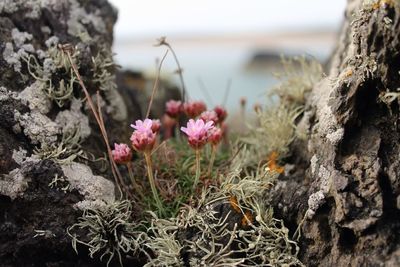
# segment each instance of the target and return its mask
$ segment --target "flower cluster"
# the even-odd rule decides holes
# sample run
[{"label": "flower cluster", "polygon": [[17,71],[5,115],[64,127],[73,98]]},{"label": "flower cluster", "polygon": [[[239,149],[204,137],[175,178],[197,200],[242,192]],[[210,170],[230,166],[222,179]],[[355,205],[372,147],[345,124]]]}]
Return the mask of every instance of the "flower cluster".
[{"label": "flower cluster", "polygon": [[206,122],[213,121],[214,123],[214,125],[216,125],[218,121],[218,116],[216,112],[214,111],[203,111],[205,112],[201,113],[200,118],[201,119]]},{"label": "flower cluster", "polygon": [[135,129],[130,139],[132,143],[132,145],[135,150],[144,152],[146,151],[150,151],[153,149],[156,139],[156,135],[159,130],[161,125],[159,120],[155,120],[145,119],[144,121],[140,120],[136,120],[135,124],[131,124],[131,127]]},{"label": "flower cluster", "polygon": [[214,129],[214,122],[210,121],[205,123],[202,119],[198,119],[195,121],[191,118],[187,124],[187,127],[181,127],[181,129],[188,137],[188,141],[190,145],[193,149],[200,149],[207,143],[212,129]]},{"label": "flower cluster", "polygon": [[223,130],[222,132],[221,128],[215,127],[210,131],[209,140],[209,142],[213,145],[215,146],[219,144],[222,139],[223,135]]},{"label": "flower cluster", "polygon": [[182,102],[180,101],[171,100],[166,103],[166,114],[172,118],[177,118],[181,112],[182,110]]},{"label": "flower cluster", "polygon": [[206,104],[202,101],[191,101],[183,104],[183,110],[188,117],[191,118],[195,118],[198,116],[207,109]]},{"label": "flower cluster", "polygon": [[128,145],[124,144],[119,144],[115,143],[114,146],[114,150],[112,150],[112,155],[115,162],[115,163],[120,164],[126,164],[130,162],[132,158],[132,152]]},{"label": "flower cluster", "polygon": [[214,108],[214,112],[217,114],[218,120],[218,122],[221,123],[224,121],[227,116],[227,112],[225,108],[221,106],[217,106]]}]

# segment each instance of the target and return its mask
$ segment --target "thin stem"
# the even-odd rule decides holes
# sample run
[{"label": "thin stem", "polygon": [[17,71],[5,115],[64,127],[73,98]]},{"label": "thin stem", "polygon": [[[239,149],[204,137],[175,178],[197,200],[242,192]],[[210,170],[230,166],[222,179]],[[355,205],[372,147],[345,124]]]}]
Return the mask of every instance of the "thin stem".
[{"label": "thin stem", "polygon": [[196,173],[195,180],[193,186],[193,190],[195,190],[198,184],[200,177],[201,172],[200,165],[200,154],[201,150],[200,149],[196,149],[195,151],[196,161]]},{"label": "thin stem", "polygon": [[135,192],[139,194],[142,199],[143,199],[144,195],[143,194],[142,189],[136,181],[134,177],[132,163],[130,162],[126,164],[128,171],[129,175],[133,188],[135,191]]},{"label": "thin stem", "polygon": [[98,116],[100,121],[99,126],[103,137],[106,144],[107,149],[110,160],[111,165],[114,178],[117,177],[116,182],[122,197],[121,187],[122,187],[126,194],[133,200],[133,196],[129,191],[126,185],[125,184],[121,174],[120,173],[116,163],[113,156],[112,157],[112,152],[108,139],[108,137],[103,118],[101,110],[100,99],[100,95],[98,90],[97,93],[97,98]]},{"label": "thin stem", "polygon": [[146,118],[148,118],[150,114],[150,112],[154,97],[158,87],[159,82],[159,78],[161,70],[162,65],[168,53],[168,50],[167,50],[164,55],[158,67],[158,70],[156,75],[155,82],[153,87],[151,96],[148,107],[146,114]]},{"label": "thin stem", "polygon": [[137,186],[134,176],[133,172],[132,163],[130,162],[126,164],[128,171],[131,182],[134,189],[136,190],[138,189]]},{"label": "thin stem", "polygon": [[156,202],[157,207],[160,214],[164,214],[164,211],[162,203],[160,199],[159,198],[157,190],[155,184],[153,173],[151,157],[151,153],[149,152],[144,152],[145,159],[146,161],[148,176],[149,181],[153,195],[153,197]]},{"label": "thin stem", "polygon": [[183,70],[180,65],[179,61],[175,52],[171,45],[164,40],[164,42],[163,44],[167,46],[171,51],[173,55],[175,61],[178,67],[178,72],[180,80],[182,87],[182,98],[183,102],[185,102],[185,98],[186,90],[182,73]]},{"label": "thin stem", "polygon": [[175,136],[176,140],[180,140],[180,127],[179,118],[176,118],[176,123],[174,127],[175,131]]},{"label": "thin stem", "polygon": [[208,168],[207,176],[210,176],[211,174],[215,159],[216,155],[217,147],[217,145],[212,144],[211,147],[212,145],[211,157]]},{"label": "thin stem", "polygon": [[[104,122],[100,112],[96,111],[96,108],[86,87],[80,75],[76,65],[72,58],[70,49],[65,48],[61,47],[62,51],[66,54],[68,59],[75,74],[76,75],[80,85],[84,92],[86,100],[87,101],[92,112],[100,129],[103,138],[107,148],[108,155],[110,160],[112,172],[116,183],[121,192],[121,186],[123,186],[123,182],[122,177],[113,158],[110,145],[109,144],[107,134],[105,128]],[[126,191],[131,198],[133,196],[128,192],[130,191]],[[100,105],[98,109],[100,110]]]}]

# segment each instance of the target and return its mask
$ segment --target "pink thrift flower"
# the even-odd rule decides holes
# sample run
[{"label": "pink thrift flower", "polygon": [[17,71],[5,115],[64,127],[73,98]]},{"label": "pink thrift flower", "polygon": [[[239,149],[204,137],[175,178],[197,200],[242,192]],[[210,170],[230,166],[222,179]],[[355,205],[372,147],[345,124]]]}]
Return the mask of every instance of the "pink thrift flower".
[{"label": "pink thrift flower", "polygon": [[206,111],[202,113],[201,112],[200,118],[206,122],[211,121],[215,122],[214,123],[214,126],[218,121],[218,117],[216,112],[214,111]]},{"label": "pink thrift flower", "polygon": [[191,101],[183,104],[183,109],[186,115],[191,118],[194,118],[198,116],[207,109],[205,103],[201,101]]},{"label": "pink thrift flower", "polygon": [[227,116],[227,112],[225,108],[221,106],[216,106],[214,109],[214,110],[216,113],[218,117],[218,120],[221,124],[224,121]]},{"label": "pink thrift flower", "polygon": [[132,153],[131,150],[128,145],[124,144],[119,144],[115,143],[114,146],[114,150],[112,150],[112,154],[114,161],[118,164],[126,164],[131,161],[132,157]]},{"label": "pink thrift flower", "polygon": [[137,131],[143,132],[152,131],[153,123],[154,122],[150,119],[147,119],[147,117],[144,121],[140,120],[136,120],[135,124],[134,124],[129,125]]},{"label": "pink thrift flower", "polygon": [[157,120],[152,120],[152,126],[151,128],[154,133],[158,133],[159,132],[161,127],[161,123],[159,119],[155,119]]},{"label": "pink thrift flower", "polygon": [[188,137],[188,141],[191,147],[195,149],[199,149],[203,147],[207,142],[209,137],[210,131],[214,128],[213,124],[215,124],[211,121],[210,121],[206,123],[201,119],[196,120],[190,119],[188,123],[187,122],[187,127],[181,127],[181,131],[185,133]]},{"label": "pink thrift flower", "polygon": [[182,106],[182,102],[181,101],[169,100],[166,104],[166,114],[173,118],[177,118],[179,115],[181,111]]},{"label": "pink thrift flower", "polygon": [[150,151],[153,149],[156,139],[156,133],[152,129],[157,127],[153,126],[154,122],[153,121],[149,119],[145,119],[144,121],[138,120],[133,124],[130,126],[135,129],[130,139],[132,143],[133,148],[138,151]]},{"label": "pink thrift flower", "polygon": [[162,118],[162,123],[164,127],[164,135],[165,139],[169,139],[172,135],[172,133],[173,129],[177,122],[177,121],[169,116],[170,115],[164,114]]},{"label": "pink thrift flower", "polygon": [[222,139],[223,135],[223,131],[219,128],[215,127],[210,131],[209,142],[214,145],[218,145]]}]

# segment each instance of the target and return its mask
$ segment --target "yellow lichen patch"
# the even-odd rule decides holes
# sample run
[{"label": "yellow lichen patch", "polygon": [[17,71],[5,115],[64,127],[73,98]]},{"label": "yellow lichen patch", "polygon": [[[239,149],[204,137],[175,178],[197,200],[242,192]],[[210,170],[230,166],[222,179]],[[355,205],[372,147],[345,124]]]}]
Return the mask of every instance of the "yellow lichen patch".
[{"label": "yellow lichen patch", "polygon": [[267,169],[272,172],[275,172],[281,174],[284,172],[284,167],[278,165],[277,163],[278,153],[275,151],[272,151],[268,157],[267,165]]},{"label": "yellow lichen patch", "polygon": [[351,77],[353,74],[353,70],[351,69],[349,69],[344,73],[344,77],[347,78]]},{"label": "yellow lichen patch", "polygon": [[241,212],[241,210],[238,203],[237,198],[234,196],[230,196],[229,198],[229,202],[232,208],[239,213]]},{"label": "yellow lichen patch", "polygon": [[252,215],[251,211],[246,211],[241,221],[242,226],[246,226],[252,224],[254,220],[254,216]]},{"label": "yellow lichen patch", "polygon": [[393,0],[380,0],[376,2],[372,5],[372,9],[376,10],[377,9],[381,7],[387,7],[385,6],[392,7],[393,7],[395,3]]}]

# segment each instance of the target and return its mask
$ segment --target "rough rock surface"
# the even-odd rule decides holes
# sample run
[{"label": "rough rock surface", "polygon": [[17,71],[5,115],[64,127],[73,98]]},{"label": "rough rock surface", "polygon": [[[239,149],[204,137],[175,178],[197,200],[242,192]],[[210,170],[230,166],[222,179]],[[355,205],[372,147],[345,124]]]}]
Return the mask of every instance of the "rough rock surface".
[{"label": "rough rock surface", "polygon": [[[90,151],[90,159],[97,159],[103,156],[104,144],[99,135],[98,127],[94,124],[90,112],[81,103],[83,93],[79,85],[71,74],[68,62],[57,46],[68,43],[76,47],[73,57],[91,94],[95,95],[98,88],[102,86],[100,94],[104,100],[103,116],[106,124],[121,123],[128,125],[128,113],[123,120],[114,117],[114,110],[116,106],[120,109],[126,109],[126,105],[116,87],[111,48],[113,28],[116,18],[116,11],[106,0],[20,0],[16,1],[0,0],[0,220],[0,266],[99,266],[98,262],[89,259],[85,250],[78,246],[79,256],[73,250],[66,229],[73,224],[82,213],[82,209],[91,205],[101,205],[103,201],[111,201],[115,200],[114,185],[108,172],[102,173],[98,166],[87,162],[80,151]],[[114,135],[116,139],[121,137]]]},{"label": "rough rock surface", "polygon": [[305,215],[300,242],[301,250],[300,259],[308,266],[400,266],[400,211],[397,205],[400,193],[399,158],[400,153],[399,102],[395,100],[390,103],[385,102],[385,92],[396,92],[400,87],[399,71],[400,67],[400,3],[396,1],[373,1],[349,0],[344,24],[337,49],[333,56],[328,76],[315,86],[311,95],[307,100],[305,122],[308,126],[309,140],[305,142],[297,142],[292,145],[292,156],[289,160],[297,166],[297,171],[281,179],[270,198],[277,215],[285,220],[287,225],[294,231]]}]

